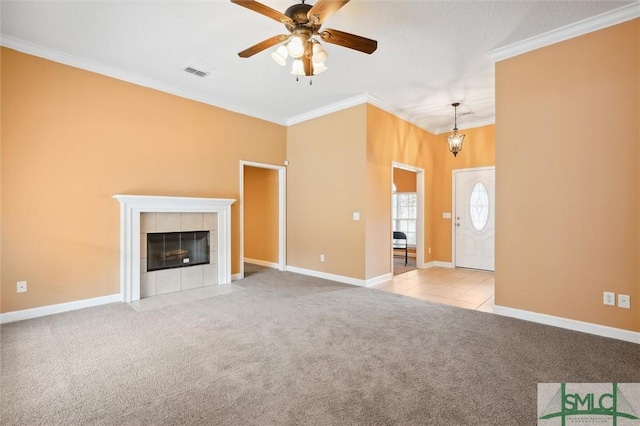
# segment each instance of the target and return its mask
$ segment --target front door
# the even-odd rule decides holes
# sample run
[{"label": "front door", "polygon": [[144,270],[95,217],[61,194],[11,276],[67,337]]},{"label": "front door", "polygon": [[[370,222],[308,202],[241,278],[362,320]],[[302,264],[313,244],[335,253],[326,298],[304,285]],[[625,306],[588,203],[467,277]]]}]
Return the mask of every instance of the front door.
[{"label": "front door", "polygon": [[454,266],[494,271],[495,233],[495,168],[486,169],[454,171],[455,189],[454,223],[455,235]]}]

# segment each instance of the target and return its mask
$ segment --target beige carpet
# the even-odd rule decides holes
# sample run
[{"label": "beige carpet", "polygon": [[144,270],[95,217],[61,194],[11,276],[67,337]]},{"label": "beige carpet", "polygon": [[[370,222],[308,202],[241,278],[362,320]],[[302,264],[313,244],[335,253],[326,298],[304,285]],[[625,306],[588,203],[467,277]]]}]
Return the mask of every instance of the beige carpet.
[{"label": "beige carpet", "polygon": [[640,350],[638,345],[409,298],[372,289],[355,287],[289,273],[264,269],[235,284],[240,291],[140,313],[126,304],[114,304],[1,326],[0,424],[5,425],[175,425],[536,425],[536,387],[538,382],[640,382]]}]

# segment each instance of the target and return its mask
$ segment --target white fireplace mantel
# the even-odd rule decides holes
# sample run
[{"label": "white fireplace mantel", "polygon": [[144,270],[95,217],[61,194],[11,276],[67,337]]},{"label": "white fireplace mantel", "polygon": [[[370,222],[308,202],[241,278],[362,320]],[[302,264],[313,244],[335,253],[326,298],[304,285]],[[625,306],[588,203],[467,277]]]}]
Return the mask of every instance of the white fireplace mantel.
[{"label": "white fireplace mantel", "polygon": [[124,195],[113,195],[121,203],[121,253],[120,282],[122,301],[126,303],[140,299],[140,214],[144,212],[174,212],[217,213],[218,283],[222,284],[231,283],[231,205],[237,200],[231,199],[199,198],[158,196]]}]

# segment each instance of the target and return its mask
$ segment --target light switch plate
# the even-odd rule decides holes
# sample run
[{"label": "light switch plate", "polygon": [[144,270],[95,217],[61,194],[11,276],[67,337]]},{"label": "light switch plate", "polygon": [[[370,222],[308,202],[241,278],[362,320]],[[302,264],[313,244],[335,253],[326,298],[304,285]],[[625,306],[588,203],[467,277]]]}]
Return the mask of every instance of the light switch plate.
[{"label": "light switch plate", "polygon": [[451,219],[452,216],[450,212],[445,212],[443,213],[442,214],[442,218],[447,219]]},{"label": "light switch plate", "polygon": [[360,219],[360,213],[358,212],[353,212],[353,220],[355,221],[359,221]]}]

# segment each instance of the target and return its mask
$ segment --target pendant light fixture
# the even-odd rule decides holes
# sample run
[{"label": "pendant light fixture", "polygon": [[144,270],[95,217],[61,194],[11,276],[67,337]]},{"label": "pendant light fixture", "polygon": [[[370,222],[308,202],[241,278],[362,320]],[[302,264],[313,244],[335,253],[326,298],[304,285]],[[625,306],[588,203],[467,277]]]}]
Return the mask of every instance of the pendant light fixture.
[{"label": "pendant light fixture", "polygon": [[452,105],[454,108],[454,124],[453,133],[447,137],[448,142],[449,150],[455,157],[462,149],[463,141],[466,135],[462,134],[458,134],[457,123],[457,108],[461,103],[453,103]]}]

